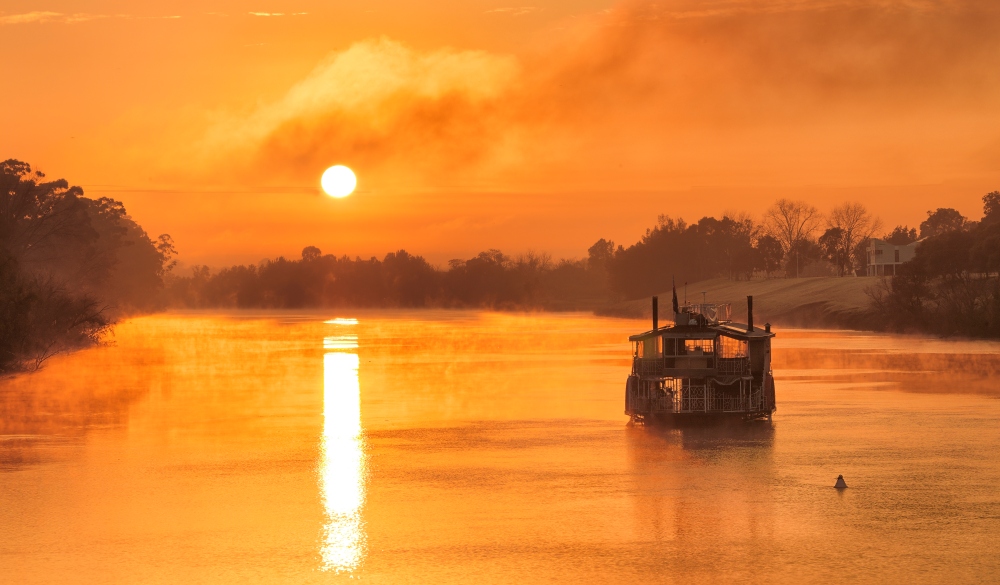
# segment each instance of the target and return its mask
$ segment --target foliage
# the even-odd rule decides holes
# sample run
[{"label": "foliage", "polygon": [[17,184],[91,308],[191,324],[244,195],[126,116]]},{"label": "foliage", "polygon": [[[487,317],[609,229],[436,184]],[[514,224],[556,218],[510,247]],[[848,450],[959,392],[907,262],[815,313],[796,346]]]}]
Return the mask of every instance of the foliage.
[{"label": "foliage", "polygon": [[762,238],[759,227],[749,217],[727,214],[720,219],[705,217],[690,226],[683,220],[661,215],[656,226],[648,230],[639,242],[616,252],[608,268],[612,290],[626,297],[644,296],[669,289],[674,278],[683,281],[694,281],[719,276],[735,279],[750,279],[756,272],[768,273],[774,269],[777,241],[774,237]]},{"label": "foliage", "polygon": [[844,276],[852,273],[851,266],[857,266],[861,269],[865,267],[866,259],[865,253],[857,254],[858,244],[871,238],[875,232],[881,229],[881,221],[870,213],[862,204],[848,202],[834,208],[831,212],[829,218],[829,227],[837,230],[838,236],[836,251],[836,264],[839,276]]},{"label": "foliage", "polygon": [[588,249],[588,266],[592,268],[597,268],[606,269],[613,259],[615,252],[614,242],[602,238]]},{"label": "foliage", "polygon": [[966,217],[962,215],[956,210],[952,208],[939,208],[934,211],[927,211],[928,218],[920,224],[920,235],[921,239],[935,236],[955,231],[966,229],[968,221]]},{"label": "foliage", "polygon": [[906,245],[911,243],[917,241],[917,229],[902,225],[897,225],[892,231],[885,235],[882,239],[886,242],[893,245]]},{"label": "foliage", "polygon": [[983,196],[984,210],[984,216],[981,223],[988,224],[995,224],[1000,223],[1000,191],[993,191]]},{"label": "foliage", "polygon": [[106,197],[94,200],[84,197],[80,187],[70,187],[66,180],[46,181],[45,176],[22,161],[8,160],[0,163],[0,371],[37,366],[53,353],[83,344],[96,342],[109,328],[117,312],[152,309],[161,303],[162,276],[172,267],[171,257],[175,253],[169,235],[163,235],[154,243],[129,216],[121,203]]},{"label": "foliage", "polygon": [[[874,316],[881,327],[903,331],[910,330],[927,331],[945,335],[959,335],[983,337],[1000,337],[1000,223],[986,222],[972,225],[953,210],[941,209],[929,215],[926,231],[932,234],[918,244],[915,259],[901,265],[892,280],[884,280],[870,291]],[[984,198],[984,203],[988,206],[991,202]]]},{"label": "foliage", "polygon": [[756,248],[760,262],[759,266],[766,276],[770,276],[775,272],[780,269],[783,256],[783,250],[779,241],[768,233],[759,237],[756,244]]},{"label": "foliage", "polygon": [[110,328],[110,320],[98,301],[89,295],[72,294],[52,280],[25,274],[11,256],[5,254],[0,260],[0,373],[27,367],[37,368],[46,358],[66,349],[97,342]]},{"label": "foliage", "polygon": [[845,253],[845,240],[844,231],[839,227],[830,227],[819,238],[817,242],[822,252],[822,257],[836,268],[838,276],[843,276],[849,272],[850,262],[850,254]]},{"label": "foliage", "polygon": [[780,242],[786,253],[794,247],[798,242],[809,239],[819,226],[822,220],[820,213],[815,207],[805,202],[785,199],[779,199],[764,213],[764,227],[769,234]]},{"label": "foliage", "polygon": [[812,236],[822,221],[822,217],[815,207],[805,202],[785,199],[779,199],[764,213],[764,229],[781,244],[786,256],[786,273],[799,277],[801,267],[809,261],[803,263],[802,251],[808,247],[806,243],[810,241]]},{"label": "foliage", "polygon": [[545,255],[530,253],[512,258],[497,250],[487,250],[468,260],[452,260],[447,271],[438,271],[424,259],[402,250],[387,254],[383,259],[325,255],[314,245],[304,249],[300,260],[277,259],[263,262],[256,266],[233,266],[213,274],[207,267],[199,267],[188,277],[171,276],[168,280],[168,295],[173,304],[190,307],[285,308],[351,306],[356,307],[481,307],[498,309],[589,308],[606,298],[606,273],[601,267],[590,267],[586,261],[565,261],[555,264]]}]

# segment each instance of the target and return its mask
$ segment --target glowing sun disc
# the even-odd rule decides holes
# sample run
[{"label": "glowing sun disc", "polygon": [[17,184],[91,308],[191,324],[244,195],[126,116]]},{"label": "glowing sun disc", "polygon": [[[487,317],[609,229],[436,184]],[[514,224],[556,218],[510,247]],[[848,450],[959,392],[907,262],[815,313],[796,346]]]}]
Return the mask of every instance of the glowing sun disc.
[{"label": "glowing sun disc", "polygon": [[355,189],[357,184],[357,180],[356,176],[352,170],[346,166],[342,165],[336,165],[327,169],[323,174],[321,180],[321,186],[325,193],[335,198],[342,198],[351,194]]}]

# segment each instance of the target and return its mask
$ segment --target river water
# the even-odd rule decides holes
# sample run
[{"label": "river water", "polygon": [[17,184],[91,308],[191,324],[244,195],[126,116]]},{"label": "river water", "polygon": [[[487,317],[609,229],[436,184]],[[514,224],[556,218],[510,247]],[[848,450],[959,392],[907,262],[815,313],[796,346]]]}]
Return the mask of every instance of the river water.
[{"label": "river water", "polygon": [[[1000,344],[843,332],[775,329],[774,358],[778,408],[773,423],[710,429],[627,428],[622,409],[630,352],[626,338],[647,323],[574,314],[504,314],[473,312],[330,312],[306,313],[167,314],[134,319],[119,326],[112,344],[51,359],[38,373],[0,380],[0,581],[6,583],[481,583],[759,581],[979,582],[1000,580]],[[846,477],[848,490],[831,488],[839,473]]]}]

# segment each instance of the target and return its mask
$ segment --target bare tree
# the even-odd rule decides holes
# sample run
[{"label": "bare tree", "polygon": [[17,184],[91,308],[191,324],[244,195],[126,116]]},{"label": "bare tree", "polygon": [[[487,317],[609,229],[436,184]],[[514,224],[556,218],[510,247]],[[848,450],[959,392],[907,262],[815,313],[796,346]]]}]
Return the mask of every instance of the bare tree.
[{"label": "bare tree", "polygon": [[798,242],[809,238],[820,225],[822,218],[818,210],[808,203],[801,201],[793,201],[786,199],[780,199],[764,213],[764,224],[769,234],[779,241],[786,252]]},{"label": "bare tree", "polygon": [[843,258],[853,258],[857,263],[862,259],[857,257],[856,249],[861,242],[869,238],[882,229],[881,219],[873,216],[861,203],[852,203],[848,202],[836,207],[831,211],[828,224],[830,228],[836,228],[840,230],[840,252]]},{"label": "bare tree", "polygon": [[[785,254],[789,254],[798,243],[809,239],[821,223],[822,217],[815,207],[803,201],[793,201],[786,199],[780,199],[764,213],[764,226],[768,233],[780,243]],[[796,260],[796,277],[798,277],[798,264]]]}]

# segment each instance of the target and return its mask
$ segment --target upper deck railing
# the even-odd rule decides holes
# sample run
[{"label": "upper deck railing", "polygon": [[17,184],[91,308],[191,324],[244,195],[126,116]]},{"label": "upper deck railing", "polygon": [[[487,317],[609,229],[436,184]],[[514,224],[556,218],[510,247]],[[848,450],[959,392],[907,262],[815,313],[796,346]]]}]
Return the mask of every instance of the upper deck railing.
[{"label": "upper deck railing", "polygon": [[[702,304],[685,304],[680,307],[681,314],[700,315],[704,316],[708,324],[717,324],[730,322],[732,312],[730,303],[704,303]],[[677,323],[677,325],[687,325],[687,323]]]},{"label": "upper deck railing", "polygon": [[670,377],[674,370],[683,370],[687,371],[698,370],[705,371],[705,375],[730,375],[745,376],[751,374],[749,357],[725,358],[720,358],[712,354],[706,355],[674,356],[667,356],[652,358],[634,357],[634,374],[647,377]]}]

